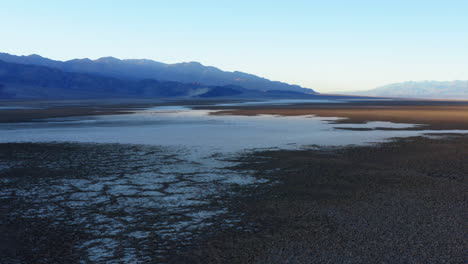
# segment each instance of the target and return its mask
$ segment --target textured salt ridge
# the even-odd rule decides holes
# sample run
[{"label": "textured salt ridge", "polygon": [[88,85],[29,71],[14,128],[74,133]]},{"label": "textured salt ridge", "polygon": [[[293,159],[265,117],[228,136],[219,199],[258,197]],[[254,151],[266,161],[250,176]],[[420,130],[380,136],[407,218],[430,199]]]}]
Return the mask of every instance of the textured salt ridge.
[{"label": "textured salt ridge", "polygon": [[[191,161],[186,149],[162,148],[139,146],[104,146],[104,152],[99,145],[90,145],[72,153],[66,153],[74,158],[66,161],[58,152],[55,156],[43,158],[35,162],[34,166],[54,171],[63,169],[80,170],[76,175],[62,175],[53,179],[24,181],[8,174],[9,168],[25,167],[28,153],[16,153],[14,160],[2,161],[2,186],[0,190],[0,200],[18,199],[28,205],[26,210],[19,208],[10,212],[10,217],[55,219],[52,225],[80,225],[91,238],[75,247],[85,252],[87,261],[94,263],[105,263],[119,260],[125,263],[136,261],[163,260],[175,241],[181,245],[187,244],[205,229],[216,223],[226,228],[233,227],[239,220],[239,216],[229,211],[223,203],[223,196],[235,195],[229,190],[235,186],[255,186],[268,183],[264,180],[258,180],[244,173],[235,172],[221,168],[236,164],[218,159],[210,159],[205,163],[201,160]],[[158,241],[157,249],[152,245],[154,240]]]}]

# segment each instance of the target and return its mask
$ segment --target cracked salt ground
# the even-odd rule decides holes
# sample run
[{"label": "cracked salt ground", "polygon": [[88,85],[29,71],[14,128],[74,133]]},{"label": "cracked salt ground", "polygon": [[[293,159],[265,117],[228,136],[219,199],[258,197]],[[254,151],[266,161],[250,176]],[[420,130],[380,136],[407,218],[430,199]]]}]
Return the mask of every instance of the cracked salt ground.
[{"label": "cracked salt ground", "polygon": [[110,144],[72,144],[46,143],[34,144],[22,143],[20,144],[3,144],[0,149],[1,171],[0,203],[5,214],[1,219],[5,222],[7,218],[48,219],[53,227],[67,226],[77,228],[86,234],[86,239],[76,241],[75,249],[83,258],[83,263],[132,263],[154,261],[162,261],[175,244],[182,245],[189,243],[209,227],[216,225],[220,228],[234,226],[240,217],[229,211],[224,203],[226,196],[233,195],[229,188],[238,185],[256,186],[267,183],[250,176],[222,168],[234,164],[220,159],[206,159],[190,160],[186,149],[167,148],[146,146]]}]

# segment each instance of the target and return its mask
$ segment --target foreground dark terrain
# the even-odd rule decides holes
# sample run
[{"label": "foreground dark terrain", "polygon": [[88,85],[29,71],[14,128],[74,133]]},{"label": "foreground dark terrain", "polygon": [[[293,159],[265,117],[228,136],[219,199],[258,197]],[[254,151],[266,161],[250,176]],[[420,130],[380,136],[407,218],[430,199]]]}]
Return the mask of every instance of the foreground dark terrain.
[{"label": "foreground dark terrain", "polygon": [[[192,199],[172,212],[148,204],[154,195],[172,195],[170,188],[192,180],[182,173],[173,179],[151,179],[158,182],[152,190],[139,180],[149,180],[142,172],[156,172],[168,164],[180,164],[182,161],[155,148],[91,144],[0,144],[2,193],[0,222],[2,235],[0,241],[2,263],[129,263],[133,263],[132,254],[145,256],[148,263],[170,262],[175,263],[463,263],[467,260],[466,251],[466,175],[468,171],[468,136],[454,134],[435,138],[418,137],[398,140],[373,146],[334,148],[316,148],[300,151],[274,151],[260,152],[240,158],[238,166],[228,169],[234,171],[248,171],[258,177],[276,183],[252,186],[238,190],[234,194],[210,197],[207,203]],[[198,211],[208,212],[224,208],[236,215],[226,214],[223,221],[212,222],[196,221]],[[49,188],[54,181],[74,182],[64,193],[55,193]],[[161,231],[166,233],[183,232],[187,235],[181,242],[174,242],[168,237],[160,236]],[[178,229],[170,224],[183,220],[192,224]],[[29,195],[24,195],[25,186],[32,186]],[[86,251],[93,253],[94,260],[84,256]],[[108,181],[102,186],[92,185],[103,180]]]},{"label": "foreground dark terrain", "polygon": [[267,177],[279,182],[278,184],[254,193],[239,202],[237,209],[247,213],[249,219],[258,225],[258,232],[251,234],[222,233],[191,249],[173,263],[466,263],[467,207],[468,139],[467,135],[452,135],[444,138],[430,138],[419,137],[396,140],[376,146],[339,148],[298,151],[272,151],[260,153],[245,158],[243,168],[254,169],[260,177]]}]

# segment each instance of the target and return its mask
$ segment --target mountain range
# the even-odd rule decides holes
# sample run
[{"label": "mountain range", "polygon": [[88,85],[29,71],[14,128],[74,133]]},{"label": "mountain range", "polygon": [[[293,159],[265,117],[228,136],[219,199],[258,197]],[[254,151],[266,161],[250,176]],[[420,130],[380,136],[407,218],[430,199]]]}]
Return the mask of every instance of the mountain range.
[{"label": "mountain range", "polygon": [[88,73],[66,72],[56,68],[27,64],[11,63],[0,60],[0,98],[17,99],[73,99],[96,98],[171,98],[175,97],[184,98],[205,98],[218,97],[241,98],[303,98],[316,97],[316,94],[308,94],[301,92],[282,90],[258,90],[248,89],[235,85],[208,85],[197,83],[186,83],[171,81],[162,81],[151,79],[135,80],[123,79]]},{"label": "mountain range", "polygon": [[[325,98],[325,95],[320,95],[313,90],[281,82],[273,81],[250,74],[236,71],[229,72],[195,62],[168,64],[146,59],[128,59],[122,60],[111,57],[105,57],[94,60],[86,59],[77,59],[66,61],[53,60],[38,55],[18,56],[0,52],[0,98],[35,99],[125,98],[209,98],[214,97],[248,99],[271,98]],[[416,82],[412,81],[391,84],[366,91],[361,91],[346,93],[361,96],[416,98],[439,99],[468,99],[468,81],[430,81]]]},{"label": "mountain range", "polygon": [[278,90],[305,93],[314,93],[313,90],[304,88],[299,86],[276,81],[271,81],[267,79],[250,74],[237,71],[231,72],[223,71],[217,68],[209,66],[205,66],[197,62],[189,62],[170,64],[144,59],[128,59],[122,60],[112,57],[103,57],[95,60],[87,59],[77,59],[66,61],[61,61],[45,58],[38,55],[21,56],[17,56],[5,53],[0,53],[0,60],[11,63],[43,66],[58,69],[65,72],[84,73],[116,78],[123,80],[138,81],[148,79],[163,81],[168,81],[186,83],[197,83],[205,85],[219,86],[232,85],[238,86],[252,90]]},{"label": "mountain range", "polygon": [[421,82],[412,81],[390,84],[366,91],[351,92],[350,94],[357,95],[387,97],[415,98],[438,99],[468,99],[468,81],[456,80],[458,81],[419,81]]}]

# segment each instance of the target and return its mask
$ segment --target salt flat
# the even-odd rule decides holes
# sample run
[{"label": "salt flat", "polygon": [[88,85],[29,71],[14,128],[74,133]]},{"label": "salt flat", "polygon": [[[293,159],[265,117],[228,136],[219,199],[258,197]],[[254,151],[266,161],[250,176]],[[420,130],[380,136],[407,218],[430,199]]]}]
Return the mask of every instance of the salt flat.
[{"label": "salt flat", "polygon": [[418,125],[375,121],[362,124],[340,124],[339,127],[358,129],[387,128],[402,129],[395,131],[370,130],[362,131],[336,129],[335,118],[322,118],[311,115],[293,116],[260,115],[256,116],[210,115],[216,110],[194,110],[187,106],[161,106],[136,110],[131,114],[53,118],[20,123],[0,123],[0,143],[26,143],[21,145],[2,144],[0,200],[6,203],[21,201],[22,207],[8,207],[6,217],[28,219],[48,219],[54,227],[80,226],[86,238],[75,242],[73,248],[95,263],[120,260],[163,261],[174,247],[186,245],[209,230],[240,228],[246,232],[254,230],[248,223],[238,226],[243,216],[229,209],[229,201],[239,195],[239,186],[245,191],[276,183],[270,180],[257,177],[250,171],[229,169],[237,164],[236,157],[259,150],[295,149],[366,144],[383,141],[393,137],[409,137],[431,132],[444,133],[440,130],[408,131]]}]

